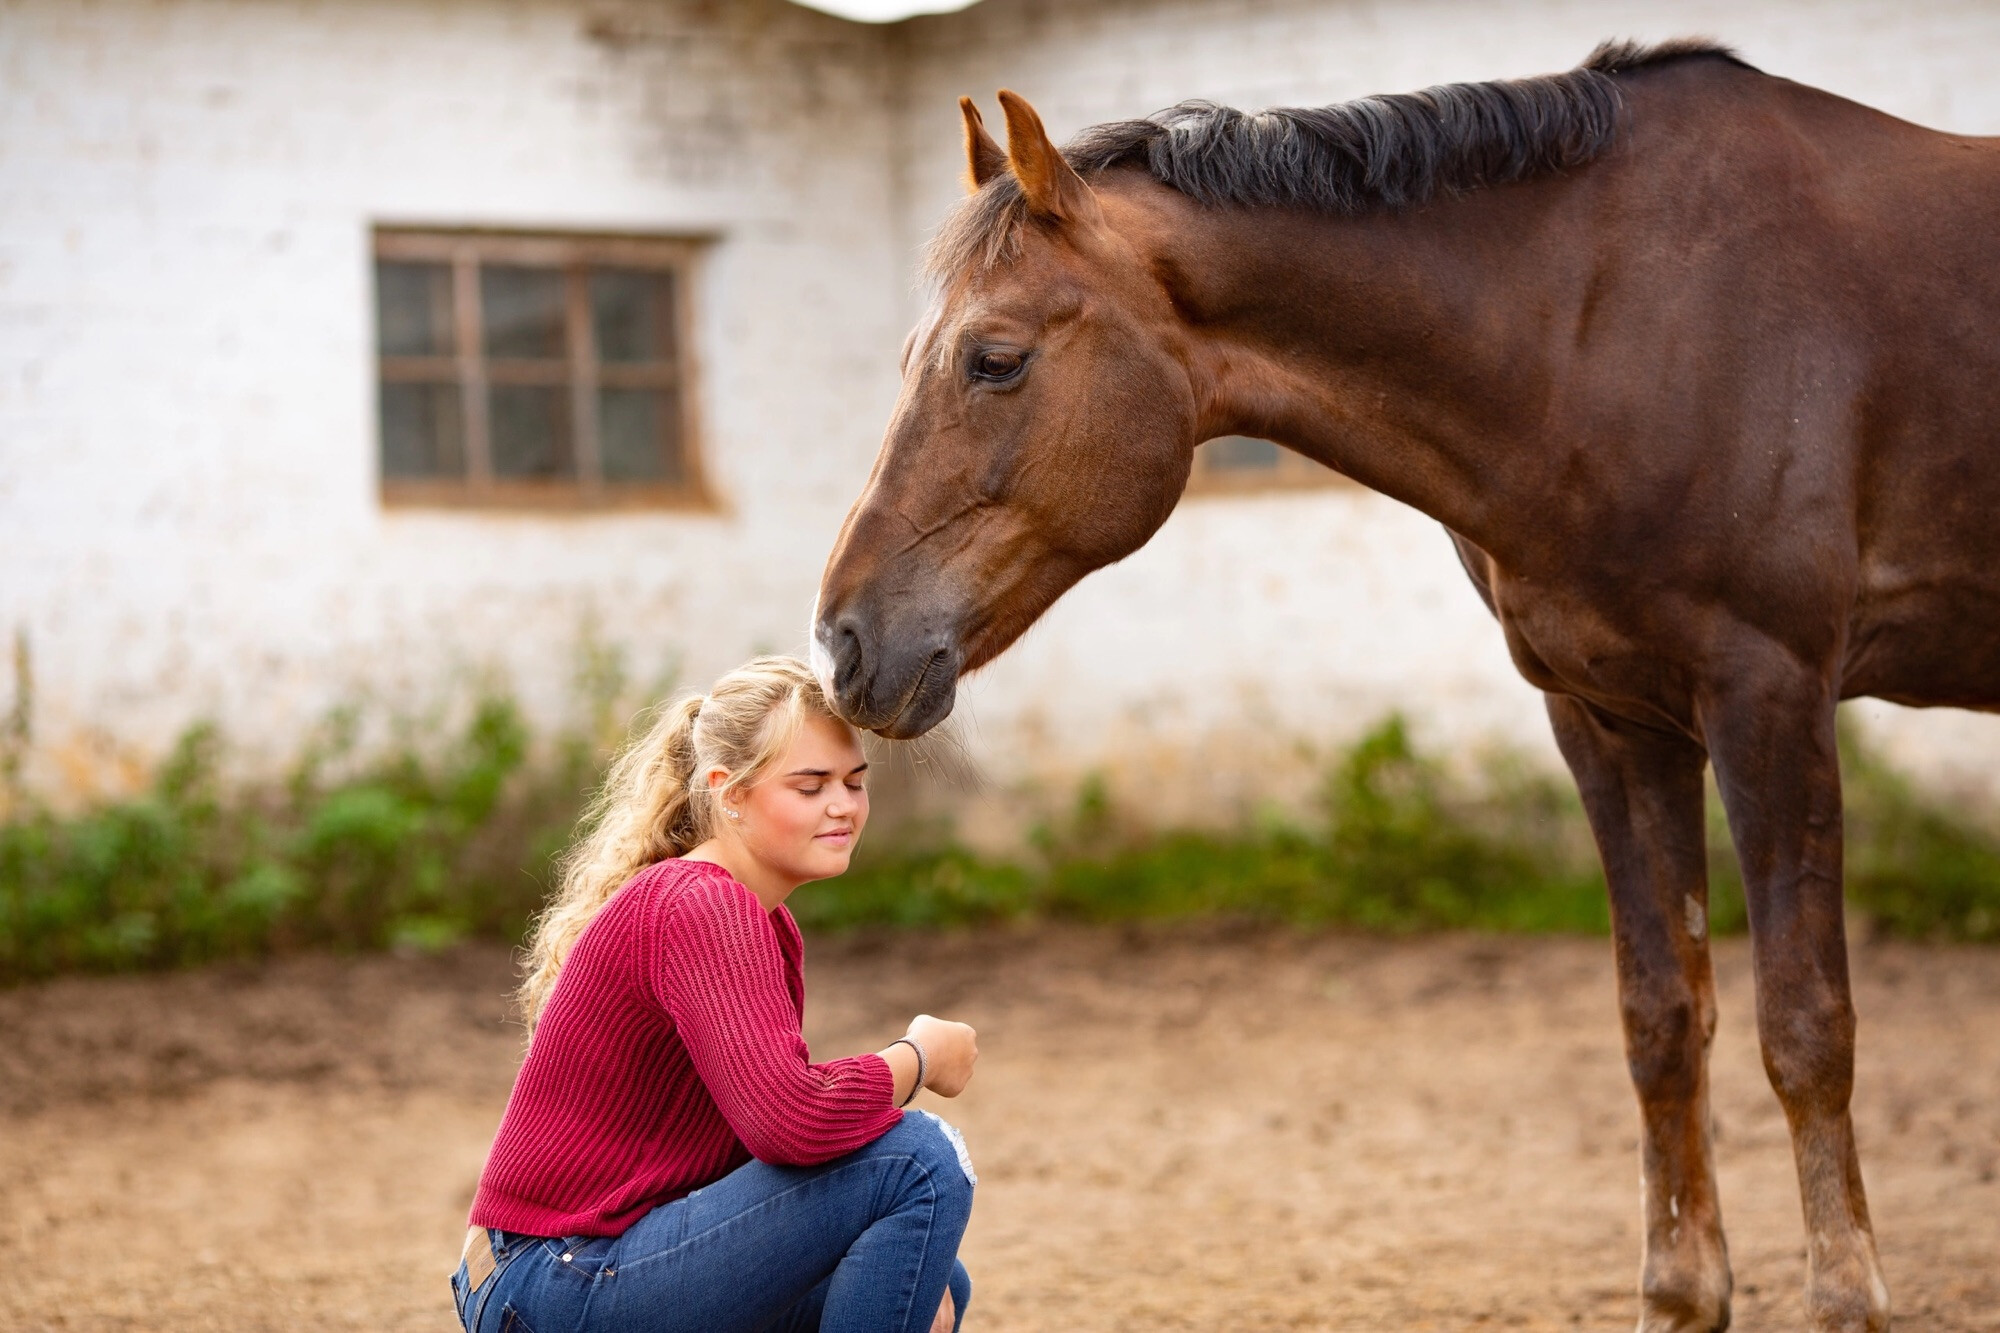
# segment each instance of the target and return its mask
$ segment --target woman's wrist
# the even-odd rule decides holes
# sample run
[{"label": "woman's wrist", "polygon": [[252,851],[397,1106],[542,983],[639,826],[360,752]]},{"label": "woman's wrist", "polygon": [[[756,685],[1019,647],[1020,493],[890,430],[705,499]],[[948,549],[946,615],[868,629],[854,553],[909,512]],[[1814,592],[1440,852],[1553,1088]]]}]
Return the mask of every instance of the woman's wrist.
[{"label": "woman's wrist", "polygon": [[917,1080],[919,1074],[925,1072],[920,1065],[913,1047],[908,1043],[898,1040],[882,1048],[876,1053],[888,1067],[891,1077],[890,1102],[893,1107],[901,1107],[911,1099],[920,1086]]},{"label": "woman's wrist", "polygon": [[890,1042],[890,1049],[899,1045],[907,1046],[915,1055],[917,1066],[910,1092],[897,1103],[899,1108],[908,1106],[927,1083],[929,1060],[928,1054],[922,1044],[914,1035],[907,1034]]}]

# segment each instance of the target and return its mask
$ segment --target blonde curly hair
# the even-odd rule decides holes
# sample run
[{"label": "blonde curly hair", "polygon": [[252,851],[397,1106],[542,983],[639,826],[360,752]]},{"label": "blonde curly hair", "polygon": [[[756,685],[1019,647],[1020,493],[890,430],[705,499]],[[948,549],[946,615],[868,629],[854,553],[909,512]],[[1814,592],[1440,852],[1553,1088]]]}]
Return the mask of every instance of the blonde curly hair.
[{"label": "blonde curly hair", "polygon": [[[581,819],[579,836],[557,862],[559,885],[533,927],[518,1002],[531,1030],[539,1019],[569,953],[597,913],[635,873],[659,861],[684,854],[708,839],[720,799],[752,785],[785,753],[809,717],[838,720],[808,665],[792,656],[764,656],[722,676],[706,695],[686,694],[659,705],[650,726],[617,755]],[[712,789],[699,776],[719,767],[729,774],[726,784]]]}]

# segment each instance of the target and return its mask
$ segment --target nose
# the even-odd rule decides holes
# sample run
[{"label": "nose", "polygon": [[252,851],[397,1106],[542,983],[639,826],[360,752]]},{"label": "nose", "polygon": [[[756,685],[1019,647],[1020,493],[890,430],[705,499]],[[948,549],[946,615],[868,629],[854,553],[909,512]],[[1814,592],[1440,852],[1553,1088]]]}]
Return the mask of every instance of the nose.
[{"label": "nose", "polygon": [[853,725],[899,737],[918,735],[949,713],[958,669],[958,657],[949,632],[938,625],[943,616],[906,604],[894,605],[894,614],[885,617],[878,603],[829,606],[813,628],[811,646],[812,666],[835,713]]},{"label": "nose", "polygon": [[858,711],[865,688],[865,657],[862,626],[851,613],[815,627],[812,646],[815,670],[831,703],[842,716],[852,717]]}]

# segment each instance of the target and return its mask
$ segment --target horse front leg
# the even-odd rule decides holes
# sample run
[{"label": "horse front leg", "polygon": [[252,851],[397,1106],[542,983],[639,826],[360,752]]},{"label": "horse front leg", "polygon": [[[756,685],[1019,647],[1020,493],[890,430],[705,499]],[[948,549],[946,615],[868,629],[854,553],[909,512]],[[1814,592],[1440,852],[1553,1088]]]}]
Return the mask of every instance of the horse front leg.
[{"label": "horse front leg", "polygon": [[1702,775],[1706,755],[1692,741],[1614,719],[1569,696],[1547,696],[1555,737],[1578,783],[1610,886],[1618,982],[1628,1061],[1641,1112],[1645,1243],[1641,1280],[1641,1333],[1716,1333],[1729,1325],[1732,1286],[1714,1171],[1708,1100],[1707,1055],[1717,1019],[1708,938]]},{"label": "horse front leg", "polygon": [[1752,938],[1759,1033],[1765,1067],[1788,1121],[1801,1191],[1808,1259],[1806,1294],[1809,1325],[1816,1333],[1878,1333],[1889,1326],[1889,1302],[1867,1208],[1850,1112],[1856,1032],[1844,931],[1841,794],[1832,691],[1824,683],[1781,664],[1760,677],[1753,668],[1702,709],[1708,745],[1743,871]]}]

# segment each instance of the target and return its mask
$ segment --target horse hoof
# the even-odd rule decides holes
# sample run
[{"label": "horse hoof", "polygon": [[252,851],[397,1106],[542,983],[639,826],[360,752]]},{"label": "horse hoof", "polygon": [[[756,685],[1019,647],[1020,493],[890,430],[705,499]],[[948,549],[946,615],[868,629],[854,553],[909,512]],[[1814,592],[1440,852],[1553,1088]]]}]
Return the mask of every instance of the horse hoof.
[{"label": "horse hoof", "polygon": [[1724,1250],[1718,1240],[1712,1249],[1690,1247],[1673,1254],[1656,1251],[1647,1258],[1645,1275],[1641,1285],[1641,1316],[1638,1327],[1639,1333],[1724,1333],[1731,1323],[1731,1300],[1733,1284]]},{"label": "horse hoof", "polygon": [[1727,1298],[1717,1302],[1701,1302],[1699,1308],[1687,1302],[1647,1301],[1638,1326],[1638,1333],[1726,1333],[1732,1316]]},{"label": "horse hoof", "polygon": [[1813,1291],[1808,1292],[1809,1327],[1812,1333],[1888,1333],[1891,1323],[1886,1291],[1878,1285],[1873,1290]]},{"label": "horse hoof", "polygon": [[1889,1294],[1881,1272],[1872,1237],[1867,1237],[1866,1242],[1838,1260],[1826,1258],[1808,1268],[1806,1303],[1811,1333],[1887,1333],[1891,1323]]}]

